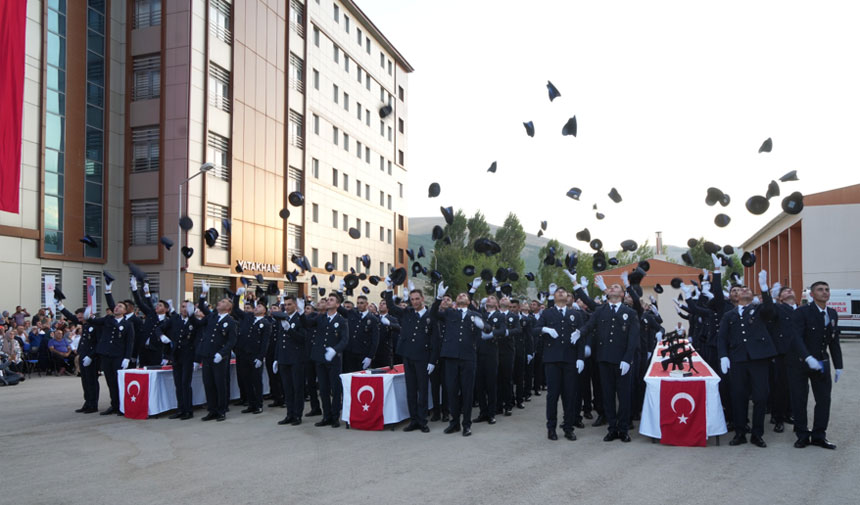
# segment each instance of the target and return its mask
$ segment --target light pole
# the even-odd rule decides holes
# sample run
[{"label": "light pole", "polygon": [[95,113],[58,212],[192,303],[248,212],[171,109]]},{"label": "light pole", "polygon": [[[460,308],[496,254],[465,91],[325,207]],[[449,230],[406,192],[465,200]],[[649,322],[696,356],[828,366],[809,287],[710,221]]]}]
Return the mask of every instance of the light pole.
[{"label": "light pole", "polygon": [[179,184],[177,226],[177,239],[176,243],[177,253],[177,288],[176,303],[181,304],[183,299],[181,295],[182,288],[181,266],[182,232],[180,222],[182,215],[182,202],[183,186],[188,182],[195,177],[211,170],[215,167],[213,163],[207,162],[201,166],[199,170]]}]

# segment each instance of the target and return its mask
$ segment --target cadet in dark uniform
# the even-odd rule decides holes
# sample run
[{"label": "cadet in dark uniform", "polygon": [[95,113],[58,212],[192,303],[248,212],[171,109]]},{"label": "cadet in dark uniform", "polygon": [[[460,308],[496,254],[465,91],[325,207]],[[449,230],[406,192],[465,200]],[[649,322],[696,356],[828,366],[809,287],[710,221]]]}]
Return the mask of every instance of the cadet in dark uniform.
[{"label": "cadet in dark uniform", "polygon": [[343,372],[348,373],[363,370],[369,368],[375,356],[379,342],[379,321],[376,315],[370,313],[368,309],[368,301],[366,296],[360,294],[357,298],[356,308],[348,310],[342,307],[337,311],[347,319],[350,331],[349,343],[343,354]]},{"label": "cadet in dark uniform", "polygon": [[[305,417],[322,416],[318,392],[318,383],[316,373],[316,365],[311,357],[312,339],[313,333],[309,331],[306,334],[306,344],[304,348],[303,363],[305,371],[305,396],[308,398],[311,409],[305,414]],[[304,301],[305,308],[302,315],[306,318],[314,316],[314,309],[311,303]],[[325,298],[319,302],[324,305],[328,301]]]},{"label": "cadet in dark uniform", "polygon": [[80,361],[80,374],[84,397],[84,405],[75,411],[79,413],[93,413],[98,411],[99,386],[98,381],[99,360],[96,353],[101,327],[92,324],[89,320],[92,316],[90,307],[77,309],[73,314],[64,307],[61,301],[57,301],[57,309],[70,321],[79,321],[82,329],[77,351]]},{"label": "cadet in dark uniform", "polygon": [[528,393],[526,382],[526,370],[529,364],[533,360],[534,354],[534,346],[528,317],[524,317],[518,300],[511,300],[511,305],[510,309],[511,313],[515,315],[518,331],[513,333],[514,339],[514,357],[512,382],[513,396],[515,405],[519,409],[524,409],[524,402]]},{"label": "cadet in dark uniform", "polygon": [[342,302],[342,296],[336,292],[329,295],[326,301],[326,311],[310,317],[306,316],[304,322],[305,326],[313,330],[311,341],[311,357],[315,364],[322,404],[323,419],[314,425],[320,427],[329,425],[335,428],[340,427],[340,410],[342,406],[342,385],[339,376],[342,370],[342,354],[349,342],[349,329],[347,320],[337,312]]},{"label": "cadet in dark uniform", "polygon": [[759,273],[759,285],[762,292],[762,304],[758,306],[752,305],[753,293],[748,287],[742,287],[738,294],[738,309],[725,313],[721,320],[718,335],[718,351],[720,358],[722,372],[730,375],[734,419],[735,437],[730,441],[730,445],[738,445],[746,443],[746,421],[750,396],[753,401],[753,420],[751,442],[759,447],[766,447],[766,443],[762,440],[768,393],[768,376],[770,359],[776,355],[776,350],[766,325],[773,321],[776,315],[773,302],[767,287],[767,272],[763,270]]},{"label": "cadet in dark uniform", "polygon": [[[437,359],[436,366],[430,374],[431,395],[433,406],[433,411],[430,421],[434,421],[450,422],[450,408],[448,402],[448,392],[446,382],[445,363],[445,359]],[[431,320],[431,340],[437,342],[441,347],[441,343],[444,339],[444,331],[445,327],[444,323],[438,320]],[[453,301],[450,296],[446,294],[442,298],[440,305],[440,310],[444,310],[453,306]]]},{"label": "cadet in dark uniform", "polygon": [[462,416],[462,436],[471,436],[471,413],[474,390],[477,345],[481,337],[481,330],[486,326],[479,313],[470,309],[470,299],[467,293],[457,294],[455,307],[440,310],[441,299],[447,290],[444,282],[440,282],[437,291],[437,298],[431,308],[431,319],[440,321],[444,326],[439,355],[445,360],[446,384],[448,392],[448,403],[452,418],[444,433],[449,434],[461,431],[461,416]]},{"label": "cadet in dark uniform", "polygon": [[205,324],[205,320],[195,317],[195,305],[191,302],[185,302],[180,309],[180,314],[173,314],[171,325],[170,339],[173,345],[173,375],[176,393],[178,411],[168,418],[186,420],[193,417],[193,404],[191,383],[198,337],[200,330]]},{"label": "cadet in dark uniform", "polygon": [[500,320],[493,333],[498,343],[499,355],[499,364],[497,378],[497,412],[502,411],[505,416],[511,416],[514,405],[513,379],[516,349],[515,348],[515,340],[521,337],[522,331],[519,321],[519,316],[518,312],[511,310],[511,299],[504,295],[499,301],[499,308]]},{"label": "cadet in dark uniform", "polygon": [[[403,358],[403,362],[406,382],[407,402],[411,420],[403,431],[419,430],[424,433],[431,431],[427,425],[427,415],[429,380],[429,375],[435,368],[439,353],[438,343],[433,340],[432,322],[421,291],[417,289],[411,291],[409,297],[411,308],[402,309],[393,302],[390,279],[385,279],[389,284],[389,289],[383,292],[384,301],[392,315],[400,320],[401,333],[397,352]],[[388,316],[382,315],[382,324],[386,323]]]},{"label": "cadet in dark uniform", "polygon": [[130,283],[131,291],[136,304],[146,317],[141,323],[139,336],[136,332],[136,340],[139,344],[138,353],[138,367],[165,365],[163,348],[165,344],[169,345],[171,340],[166,336],[170,331],[170,321],[167,315],[169,311],[169,306],[163,299],[156,303],[156,307],[152,307],[148,283],[144,283],[145,298],[141,298],[135,277],[130,277]]},{"label": "cadet in dark uniform", "polygon": [[530,391],[526,398],[530,397],[532,392],[536,396],[541,396],[541,388],[545,383],[543,361],[543,340],[540,334],[540,327],[538,323],[542,315],[540,302],[534,300],[529,303],[529,320],[528,324],[531,330],[531,336],[534,343],[534,357],[529,366],[530,371],[527,380],[526,388]]},{"label": "cadet in dark uniform", "polygon": [[487,323],[481,332],[481,339],[478,343],[476,367],[475,390],[479,407],[479,416],[472,419],[472,423],[485,422],[496,424],[496,418],[498,394],[497,395],[499,366],[499,340],[496,336],[496,330],[502,328],[504,321],[498,308],[498,298],[494,295],[489,295],[486,300],[486,309],[483,316]]},{"label": "cadet in dark uniform", "polygon": [[769,328],[777,353],[771,364],[770,384],[771,396],[771,419],[774,424],[774,431],[780,433],[784,431],[784,422],[794,422],[790,412],[789,399],[789,386],[788,382],[786,356],[797,335],[798,325],[796,319],[796,301],[794,291],[789,287],[783,287],[778,283],[774,283],[771,291],[776,298],[776,318]]},{"label": "cadet in dark uniform", "polygon": [[284,304],[285,312],[277,312],[273,314],[276,320],[274,343],[275,351],[272,368],[277,373],[282,384],[287,412],[286,417],[277,423],[283,425],[300,425],[303,413],[305,377],[305,357],[307,353],[308,339],[308,333],[303,324],[304,301],[299,301],[292,295],[288,295],[285,299]]},{"label": "cadet in dark uniform", "polygon": [[[829,422],[831,395],[830,357],[835,371],[834,382],[838,382],[843,370],[843,359],[839,340],[838,313],[833,309],[826,306],[830,296],[830,288],[826,282],[819,281],[812,284],[810,290],[813,302],[798,309],[796,313],[797,332],[787,358],[791,397],[791,402],[795,423],[794,428],[797,439],[795,447],[802,448],[809,444],[828,449],[836,449],[836,445],[829,442],[826,438],[826,430]],[[815,399],[813,427],[810,433],[807,422],[807,404],[810,385]]]},{"label": "cadet in dark uniform", "polygon": [[[118,384],[117,369],[128,369],[134,346],[134,327],[125,317],[125,304],[121,302],[113,305],[113,315],[100,318],[94,318],[90,319],[92,325],[101,327],[101,333],[96,348],[96,353],[99,357],[106,382],[110,392],[111,404],[109,408],[101,412],[100,415],[123,415],[119,408],[120,394]],[[113,299],[111,295],[111,283],[107,282],[105,286],[105,294],[109,307]]]},{"label": "cadet in dark uniform", "polygon": [[244,292],[244,288],[239,288],[235,297],[232,313],[239,323],[235,350],[237,367],[237,379],[245,384],[244,388],[248,405],[241,413],[249,413],[258,414],[262,413],[263,399],[263,386],[262,382],[263,364],[272,335],[272,323],[266,316],[268,311],[263,298],[258,299],[252,315],[238,309],[238,297]]},{"label": "cadet in dark uniform", "polygon": [[198,361],[202,364],[203,380],[206,396],[208,414],[202,418],[202,422],[213,420],[222,421],[226,419],[227,404],[230,394],[228,390],[231,352],[237,341],[237,323],[229,314],[233,307],[232,301],[226,298],[219,300],[216,306],[217,313],[211,312],[206,305],[206,297],[209,291],[209,285],[204,280],[198,307],[205,316],[205,323],[198,344],[196,352]]},{"label": "cadet in dark uniform", "polygon": [[372,362],[371,366],[375,368],[390,367],[396,364],[402,363],[402,360],[393,354],[398,352],[397,356],[401,356],[398,351],[397,350],[401,329],[399,318],[394,316],[389,307],[397,305],[392,301],[390,305],[386,300],[381,300],[379,304],[379,343],[376,354]]}]

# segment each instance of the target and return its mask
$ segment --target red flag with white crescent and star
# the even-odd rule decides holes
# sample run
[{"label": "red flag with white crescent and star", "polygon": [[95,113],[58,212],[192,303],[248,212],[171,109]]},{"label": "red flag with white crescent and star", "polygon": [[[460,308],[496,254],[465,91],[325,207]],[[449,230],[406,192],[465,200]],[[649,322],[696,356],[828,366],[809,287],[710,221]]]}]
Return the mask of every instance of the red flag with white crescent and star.
[{"label": "red flag with white crescent and star", "polygon": [[707,440],[707,423],[705,382],[700,380],[692,381],[662,381],[660,387],[660,413],[661,443],[666,445],[685,446],[706,446]]},{"label": "red flag with white crescent and star", "polygon": [[351,383],[351,398],[349,424],[351,428],[363,430],[383,430],[384,424],[383,406],[384,402],[383,378],[378,376],[368,376],[357,374],[352,376]]},{"label": "red flag with white crescent and star", "polygon": [[130,372],[125,374],[124,409],[124,417],[132,419],[148,419],[148,414],[149,373],[136,373]]}]

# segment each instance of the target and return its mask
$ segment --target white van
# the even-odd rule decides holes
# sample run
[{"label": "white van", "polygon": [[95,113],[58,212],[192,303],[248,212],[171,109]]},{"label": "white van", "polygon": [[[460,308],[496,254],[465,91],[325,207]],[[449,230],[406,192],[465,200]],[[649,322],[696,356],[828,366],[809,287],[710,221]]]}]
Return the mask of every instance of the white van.
[{"label": "white van", "polygon": [[860,289],[831,289],[831,294],[828,306],[836,310],[839,315],[839,325],[842,335],[849,335],[855,337],[860,337]]}]

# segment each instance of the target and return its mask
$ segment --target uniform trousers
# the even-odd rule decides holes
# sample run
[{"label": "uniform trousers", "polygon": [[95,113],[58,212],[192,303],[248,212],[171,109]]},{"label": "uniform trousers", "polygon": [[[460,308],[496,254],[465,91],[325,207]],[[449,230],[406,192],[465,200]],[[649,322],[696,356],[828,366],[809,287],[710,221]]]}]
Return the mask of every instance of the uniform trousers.
[{"label": "uniform trousers", "polygon": [[[812,440],[826,440],[826,431],[829,423],[832,382],[830,371],[830,364],[827,359],[822,362],[824,368],[821,372],[809,369],[805,362],[798,360],[790,362],[787,369],[791,395],[791,404],[795,421],[794,430],[798,439],[805,439],[811,436]],[[807,406],[810,386],[811,387],[815,403],[812,432],[808,428]]]},{"label": "uniform trousers", "polygon": [[769,359],[732,362],[729,370],[735,431],[737,435],[745,435],[745,429],[750,397],[753,402],[752,435],[756,437],[762,437],[764,430],[764,420],[766,412],[768,395],[768,385]]}]

